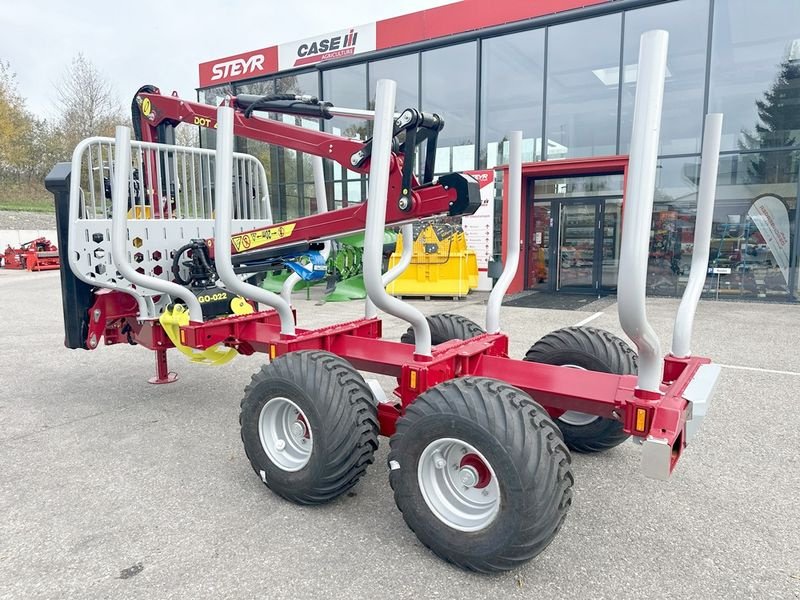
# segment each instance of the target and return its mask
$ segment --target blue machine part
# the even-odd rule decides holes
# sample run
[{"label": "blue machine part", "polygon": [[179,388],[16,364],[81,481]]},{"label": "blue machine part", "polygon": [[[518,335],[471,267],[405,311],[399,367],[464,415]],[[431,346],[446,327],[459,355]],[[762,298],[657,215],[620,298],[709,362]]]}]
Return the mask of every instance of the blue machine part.
[{"label": "blue machine part", "polygon": [[309,252],[301,255],[286,258],[283,264],[306,281],[316,281],[324,278],[327,272],[327,264],[320,252]]}]

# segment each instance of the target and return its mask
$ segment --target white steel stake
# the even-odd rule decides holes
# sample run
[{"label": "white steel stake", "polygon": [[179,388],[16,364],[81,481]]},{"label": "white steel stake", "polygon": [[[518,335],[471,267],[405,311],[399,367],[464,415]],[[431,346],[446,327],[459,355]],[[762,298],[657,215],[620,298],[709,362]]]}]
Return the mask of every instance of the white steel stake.
[{"label": "white steel stake", "polygon": [[500,277],[490,293],[486,311],[486,332],[491,333],[498,333],[500,329],[500,311],[502,300],[517,271],[519,262],[521,235],[521,222],[522,156],[521,152],[522,138],[522,131],[514,131],[510,133],[509,156],[509,169],[508,227],[506,239],[506,258],[504,268]]},{"label": "white steel stake", "polygon": [[394,119],[394,108],[396,92],[396,84],[393,80],[384,79],[377,81],[374,129],[368,191],[367,209],[363,261],[364,282],[369,300],[379,309],[408,322],[413,328],[416,342],[415,354],[421,356],[431,356],[431,339],[430,328],[424,315],[414,307],[388,294],[385,290],[381,271],[382,253],[386,213]]},{"label": "white steel stake", "polygon": [[645,32],[641,37],[636,93],[627,180],[627,187],[623,211],[623,224],[618,281],[618,312],[622,328],[636,346],[639,354],[639,371],[637,389],[658,394],[662,376],[662,359],[659,339],[646,318],[646,285],[653,203],[668,44],[668,32],[659,30]]},{"label": "white steel stake", "polygon": [[[113,175],[112,198],[112,229],[111,234],[112,257],[115,267],[125,279],[136,285],[163,293],[182,300],[188,308],[190,320],[194,322],[203,322],[202,307],[193,293],[188,289],[175,283],[160,278],[138,273],[129,261],[127,248],[128,238],[127,216],[128,212],[129,181],[131,164],[130,130],[125,126],[118,126],[116,130],[115,147],[115,166]],[[155,197],[153,202],[159,201]]]},{"label": "white steel stake", "polygon": [[278,312],[281,324],[281,335],[295,336],[295,324],[290,305],[278,295],[240,280],[234,271],[231,259],[231,224],[233,145],[233,128],[234,110],[227,106],[219,106],[217,110],[217,130],[216,145],[217,149],[215,173],[216,191],[214,254],[217,273],[227,290],[271,307]]},{"label": "white steel stake", "polygon": [[[317,156],[311,156],[312,163],[317,207],[317,214],[322,214],[328,212],[327,198],[327,194],[325,186],[323,163],[322,158]],[[281,290],[281,296],[283,300],[291,305],[291,295],[296,285],[302,278],[296,273],[292,273],[285,281]],[[331,244],[330,240],[323,241],[323,249],[319,252],[326,262],[330,254]]]},{"label": "white steel stake", "polygon": [[697,210],[695,226],[690,274],[676,317],[673,332],[671,355],[682,358],[689,357],[694,317],[707,275],[715,196],[723,115],[718,112],[706,115],[698,190]]}]

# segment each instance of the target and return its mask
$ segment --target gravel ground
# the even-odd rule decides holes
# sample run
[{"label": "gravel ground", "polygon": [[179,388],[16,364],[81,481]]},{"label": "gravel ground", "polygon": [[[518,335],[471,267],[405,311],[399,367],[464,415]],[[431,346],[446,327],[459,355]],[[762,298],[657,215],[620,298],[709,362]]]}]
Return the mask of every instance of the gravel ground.
[{"label": "gravel ground", "polygon": [[0,210],[0,230],[47,230],[56,228],[55,213],[43,213],[20,211],[8,211]]}]

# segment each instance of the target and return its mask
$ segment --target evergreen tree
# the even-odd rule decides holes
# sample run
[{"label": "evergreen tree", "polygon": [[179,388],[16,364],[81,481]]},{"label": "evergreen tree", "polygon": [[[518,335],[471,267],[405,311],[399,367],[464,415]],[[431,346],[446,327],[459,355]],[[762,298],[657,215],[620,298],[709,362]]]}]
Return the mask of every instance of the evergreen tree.
[{"label": "evergreen tree", "polygon": [[[753,131],[743,131],[739,145],[741,150],[753,150],[790,147],[798,144],[798,132],[800,132],[800,60],[786,59],[781,63],[779,73],[775,81],[760,99],[756,101],[758,120]],[[748,174],[752,181],[766,183],[789,181],[792,176],[795,165],[789,153],[779,152],[775,153],[762,153],[748,165]]]}]

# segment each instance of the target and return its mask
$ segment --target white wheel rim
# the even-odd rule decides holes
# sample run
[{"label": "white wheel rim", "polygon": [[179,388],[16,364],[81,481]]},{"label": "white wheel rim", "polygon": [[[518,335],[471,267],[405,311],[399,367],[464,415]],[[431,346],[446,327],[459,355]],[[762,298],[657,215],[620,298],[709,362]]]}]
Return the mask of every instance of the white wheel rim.
[{"label": "white wheel rim", "polygon": [[[558,420],[569,425],[579,427],[589,425],[601,418],[598,416],[576,411],[567,411],[557,418]],[[582,370],[588,370],[584,368],[573,364],[565,364],[564,367]]]},{"label": "white wheel rim", "polygon": [[264,451],[271,462],[281,469],[288,472],[295,472],[300,470],[308,464],[313,450],[313,437],[307,417],[297,404],[284,397],[273,397],[262,408],[259,416],[258,427],[261,444]]},{"label": "white wheel rim", "polygon": [[418,483],[423,497],[428,507],[439,520],[448,526],[459,531],[472,532],[484,529],[492,523],[498,514],[501,502],[498,480],[491,465],[482,454],[472,445],[454,438],[442,438],[432,442],[423,450],[418,463]]}]

